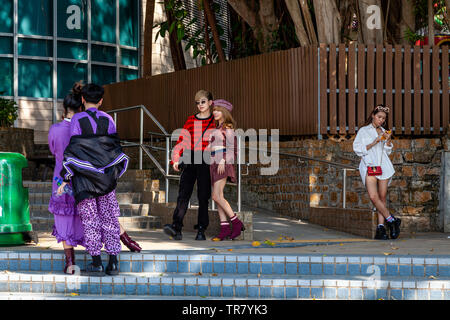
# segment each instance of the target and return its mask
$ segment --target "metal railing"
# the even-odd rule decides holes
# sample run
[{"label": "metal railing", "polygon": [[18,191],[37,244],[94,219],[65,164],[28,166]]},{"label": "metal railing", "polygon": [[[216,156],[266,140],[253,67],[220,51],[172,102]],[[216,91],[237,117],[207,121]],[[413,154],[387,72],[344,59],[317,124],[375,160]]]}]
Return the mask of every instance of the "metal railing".
[{"label": "metal railing", "polygon": [[[107,111],[108,114],[112,114],[117,128],[117,114],[120,113],[138,109],[140,110],[139,125],[139,143],[122,140],[121,142],[123,147],[139,147],[139,170],[143,169],[143,152],[147,155],[163,176],[165,180],[165,203],[168,203],[169,191],[169,180],[179,180],[181,175],[173,175],[169,174],[170,168],[170,162],[171,140],[172,137],[146,107],[141,105]],[[301,160],[319,162],[324,163],[339,168],[343,170],[343,208],[346,208],[346,183],[347,171],[358,170],[355,166],[349,165],[302,155],[287,153],[285,152],[271,151],[271,153],[275,153],[281,156],[292,157]],[[243,164],[241,160],[241,152],[237,153],[237,183],[227,182],[227,185],[237,186],[237,202],[238,212],[241,212],[242,204],[242,196],[241,192],[242,182],[242,172],[241,165]],[[148,132],[151,138],[151,145],[144,145],[144,113],[155,123],[162,133]],[[165,152],[165,167],[164,169],[157,159],[151,154],[150,149]],[[153,145],[153,135],[165,138],[165,148],[159,147]],[[237,139],[237,150],[260,151],[257,149],[246,147],[242,148],[242,142],[240,138]],[[215,209],[214,201],[212,201],[212,209]],[[250,163],[244,163],[249,167]],[[248,171],[243,175],[248,175]],[[267,152],[264,152],[266,157]]]}]

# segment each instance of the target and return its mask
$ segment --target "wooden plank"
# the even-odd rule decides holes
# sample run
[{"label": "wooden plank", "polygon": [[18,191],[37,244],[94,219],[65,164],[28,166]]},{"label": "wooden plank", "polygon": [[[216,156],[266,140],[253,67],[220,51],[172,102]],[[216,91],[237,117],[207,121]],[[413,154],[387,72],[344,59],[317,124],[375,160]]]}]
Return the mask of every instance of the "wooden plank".
[{"label": "wooden plank", "polygon": [[381,44],[377,44],[376,47],[376,73],[375,71],[376,77],[376,90],[375,105],[382,104],[384,103],[383,95],[384,83],[383,84],[384,77],[384,73],[385,67],[383,59],[384,57],[384,51],[383,53],[384,46]]},{"label": "wooden plank", "polygon": [[374,95],[374,88],[375,66],[375,46],[373,45],[368,45],[367,48],[367,73],[366,75],[367,79],[367,83],[366,108],[366,112],[367,118],[373,110],[375,106]]},{"label": "wooden plank", "polygon": [[414,135],[418,135],[421,134],[422,116],[421,117],[422,112],[421,97],[421,54],[419,46],[414,46],[413,59],[413,64],[414,62],[413,69],[414,103],[414,111],[413,115],[414,119]]},{"label": "wooden plank", "polygon": [[337,73],[336,64],[336,44],[330,44],[329,61],[329,82],[330,94],[329,113],[330,119],[329,117],[330,134],[337,134],[337,101],[336,92],[337,86],[336,71]]},{"label": "wooden plank", "polygon": [[[393,64],[393,49],[392,45],[386,45],[385,64],[385,79],[386,83],[385,87],[386,91],[385,98],[385,104],[393,111],[393,69],[394,71]],[[393,122],[394,124],[392,113],[388,116],[388,128],[393,128]]]},{"label": "wooden plank", "polygon": [[441,47],[442,53],[441,64],[442,76],[441,74],[442,80],[442,122],[445,131],[446,127],[448,130],[448,125],[450,122],[450,114],[449,116],[450,110],[449,97],[450,93],[449,82],[449,51],[450,47],[448,46]]},{"label": "wooden plank", "polygon": [[440,77],[439,69],[440,65],[439,56],[439,46],[433,46],[432,59],[432,88],[433,92],[432,97],[432,122],[433,134],[440,134],[441,121],[440,123],[441,118],[440,93],[441,88],[439,79]]},{"label": "wooden plank", "polygon": [[327,93],[328,83],[327,79],[328,75],[328,63],[329,63],[327,51],[327,45],[321,43],[320,48],[320,134],[327,134],[328,112],[328,95]]},{"label": "wooden plank", "polygon": [[315,131],[314,136],[318,131],[319,127],[318,120],[319,119],[318,114],[318,58],[318,48],[315,46],[311,46],[312,65],[313,83],[313,102],[314,118],[312,130],[314,133]]},{"label": "wooden plank", "polygon": [[390,113],[394,118],[395,134],[399,135],[402,131],[403,104],[402,93],[402,50],[402,46],[398,45],[395,45],[394,66],[394,76],[395,90],[393,112]]},{"label": "wooden plank", "polygon": [[355,84],[356,78],[356,47],[355,42],[349,45],[348,51],[349,49],[348,56],[348,88],[349,92],[348,93],[348,134],[355,134],[356,116],[356,109],[355,92],[356,82]]},{"label": "wooden plank", "polygon": [[411,106],[412,100],[412,93],[411,66],[412,57],[411,50],[411,46],[407,45],[404,48],[404,65],[403,69],[404,71],[404,91],[405,89],[404,98],[404,128],[405,128],[404,132],[407,136],[411,134],[411,127],[413,126],[412,121],[412,110]]},{"label": "wooden plank", "polygon": [[431,124],[431,120],[430,97],[430,70],[431,72],[430,63],[431,57],[430,50],[430,46],[423,46],[423,55],[422,59],[423,63],[423,106],[422,105],[423,113],[423,120],[424,134],[430,134]]},{"label": "wooden plank", "polygon": [[338,70],[339,74],[338,73],[339,87],[338,105],[339,125],[339,134],[346,134],[347,117],[346,92],[346,48],[345,44],[339,44],[339,54],[338,58],[339,64]]},{"label": "wooden plank", "polygon": [[368,115],[366,117],[365,94],[365,87],[366,89],[365,82],[365,45],[359,43],[358,47],[358,51],[357,58],[358,56],[357,79],[358,92],[357,103],[357,118],[358,116],[357,125],[359,128],[363,125]]}]

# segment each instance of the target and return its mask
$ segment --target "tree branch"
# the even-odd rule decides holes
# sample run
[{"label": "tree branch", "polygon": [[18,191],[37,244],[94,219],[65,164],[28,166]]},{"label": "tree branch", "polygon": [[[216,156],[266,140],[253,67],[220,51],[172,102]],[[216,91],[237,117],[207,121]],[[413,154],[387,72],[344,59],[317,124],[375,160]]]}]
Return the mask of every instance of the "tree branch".
[{"label": "tree branch", "polygon": [[292,19],[294,23],[295,28],[297,37],[298,37],[300,44],[300,46],[306,46],[310,45],[310,42],[307,35],[304,27],[301,13],[299,5],[298,0],[285,0],[286,6]]}]

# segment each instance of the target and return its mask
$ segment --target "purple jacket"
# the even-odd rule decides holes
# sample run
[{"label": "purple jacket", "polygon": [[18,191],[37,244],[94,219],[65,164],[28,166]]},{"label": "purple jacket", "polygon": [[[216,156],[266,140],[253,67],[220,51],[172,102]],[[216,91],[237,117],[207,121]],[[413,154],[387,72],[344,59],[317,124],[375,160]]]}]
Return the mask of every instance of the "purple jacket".
[{"label": "purple jacket", "polygon": [[[97,129],[97,125],[95,121],[85,112],[81,112],[76,114],[72,117],[72,119],[70,127],[70,136],[69,138],[75,135],[81,135],[82,133],[81,127],[79,121],[83,118],[88,118],[89,121],[92,127],[94,133],[95,133]],[[108,118],[109,122],[108,129],[108,134],[112,134],[116,133],[116,129],[114,121],[112,117],[108,114],[103,111],[99,110],[95,108],[89,108],[91,109],[86,109],[96,114],[97,118],[101,116]]]},{"label": "purple jacket", "polygon": [[64,158],[63,154],[65,149],[69,143],[70,139],[70,132],[71,122],[64,120],[51,126],[48,137],[49,148],[51,153],[55,156],[55,165],[52,182],[52,194],[49,202],[49,206],[48,210],[52,213],[58,215],[72,215],[76,214],[75,199],[71,196],[64,194],[60,196],[56,196],[55,193],[57,191],[58,187],[55,177],[61,178],[60,173],[62,167],[62,163]]}]

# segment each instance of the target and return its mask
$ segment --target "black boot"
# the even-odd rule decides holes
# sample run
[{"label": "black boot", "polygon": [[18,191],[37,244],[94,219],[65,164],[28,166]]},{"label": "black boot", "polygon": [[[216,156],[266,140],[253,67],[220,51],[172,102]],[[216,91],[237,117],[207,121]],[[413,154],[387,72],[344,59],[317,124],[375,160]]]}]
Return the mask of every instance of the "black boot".
[{"label": "black boot", "polygon": [[393,239],[397,239],[400,233],[400,231],[401,219],[397,218],[394,217],[394,220],[391,222],[386,222],[389,228],[390,238]]},{"label": "black boot", "polygon": [[88,276],[103,276],[105,275],[105,271],[103,265],[102,266],[101,256],[92,256],[92,258],[93,262],[88,265],[86,269],[86,272]]},{"label": "black boot", "polygon": [[385,229],[384,225],[379,225],[376,230],[376,234],[374,239],[381,240],[388,240],[388,237],[386,233],[386,229]]},{"label": "black boot", "polygon": [[119,274],[118,265],[117,255],[110,255],[109,258],[109,262],[106,268],[106,274],[113,276]]},{"label": "black boot", "polygon": [[171,224],[166,224],[163,229],[165,233],[171,237],[175,240],[182,240],[182,235],[181,230],[180,230],[173,225]]},{"label": "black boot", "polygon": [[198,227],[198,230],[195,240],[206,240],[205,231],[206,230],[202,227]]}]

